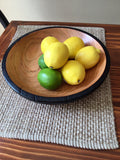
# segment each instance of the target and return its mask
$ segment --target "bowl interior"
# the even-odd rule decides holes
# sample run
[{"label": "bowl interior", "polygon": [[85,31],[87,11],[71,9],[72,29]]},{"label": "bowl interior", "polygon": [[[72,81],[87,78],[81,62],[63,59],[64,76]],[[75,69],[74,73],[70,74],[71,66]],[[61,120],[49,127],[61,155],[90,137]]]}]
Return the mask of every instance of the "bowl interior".
[{"label": "bowl interior", "polygon": [[[44,29],[33,32],[25,36],[18,41],[13,46],[10,50],[6,60],[6,69],[8,74],[10,78],[18,87],[27,92],[31,93],[35,95],[47,97],[55,97],[68,96],[85,90],[95,83],[101,76],[103,73],[105,69],[106,63],[106,57],[105,52],[101,45],[93,38],[87,34],[81,31],[76,30],[69,28],[46,28],[48,29]],[[72,36],[76,36],[82,38],[82,39],[87,47],[87,45],[92,45],[101,50],[100,60],[98,64],[96,66],[89,70],[87,70],[86,78],[85,78],[84,82],[79,85],[73,86],[67,84],[63,82],[62,86],[58,89],[55,91],[50,91],[46,89],[41,86],[40,85],[37,79],[37,75],[40,70],[39,66],[38,65],[38,60],[40,56],[42,53],[40,48],[41,40],[47,36],[52,36],[56,37],[59,41],[63,42],[66,39]]]}]

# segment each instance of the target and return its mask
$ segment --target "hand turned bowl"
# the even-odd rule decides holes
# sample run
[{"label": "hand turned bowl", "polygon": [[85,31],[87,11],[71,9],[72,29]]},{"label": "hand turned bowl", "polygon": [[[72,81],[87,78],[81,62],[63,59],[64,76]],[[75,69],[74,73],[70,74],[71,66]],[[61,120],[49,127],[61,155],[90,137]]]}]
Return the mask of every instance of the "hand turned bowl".
[{"label": "hand turned bowl", "polygon": [[[89,94],[97,88],[103,82],[107,75],[110,67],[110,59],[109,54],[106,48],[103,43],[94,36],[84,31],[74,28],[68,27],[59,26],[55,27],[49,27],[40,29],[26,34],[15,41],[7,50],[3,58],[2,64],[2,68],[3,74],[7,82],[10,86],[14,90],[19,94],[24,97],[30,100],[43,103],[62,103],[69,102],[87,95],[88,94]],[[86,46],[91,45],[101,50],[100,59],[99,63],[94,67],[93,68],[86,71],[86,76],[84,81],[80,84],[75,86],[69,85],[64,82],[63,83],[61,87],[54,91],[51,91],[44,88],[40,85],[37,79],[37,75],[40,70],[39,66],[38,65],[38,60],[41,54],[42,54],[40,46],[42,39],[48,36],[52,36],[56,37],[59,41],[63,42],[63,41],[72,36],[76,36],[81,38],[84,42]]]}]

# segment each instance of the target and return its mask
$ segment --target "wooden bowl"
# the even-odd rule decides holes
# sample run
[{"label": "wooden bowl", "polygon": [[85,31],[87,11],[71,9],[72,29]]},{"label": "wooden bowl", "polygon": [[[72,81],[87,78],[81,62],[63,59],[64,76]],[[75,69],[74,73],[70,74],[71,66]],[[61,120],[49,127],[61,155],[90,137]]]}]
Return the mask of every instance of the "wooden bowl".
[{"label": "wooden bowl", "polygon": [[[12,88],[13,89],[22,96],[26,98],[37,102],[48,103],[63,103],[71,101],[75,99],[80,98],[90,93],[100,85],[103,81],[107,75],[110,67],[110,59],[109,54],[106,48],[103,44],[102,42],[92,35],[84,31],[77,29],[69,27],[64,27],[59,26],[55,27],[49,27],[37,30],[24,35],[15,41],[7,50],[4,56],[2,64],[2,68],[3,74],[8,83]],[[66,39],[72,36],[76,36],[82,38],[86,46],[87,45],[92,45],[101,50],[101,54],[100,61],[96,66],[89,70],[87,72],[84,82],[79,85],[73,86],[67,84],[63,82],[62,86],[58,89],[54,91],[50,91],[46,89],[41,86],[40,85],[37,79],[37,75],[40,70],[39,66],[38,65],[38,59],[42,53],[41,52],[40,46],[42,39],[46,37],[47,36],[52,36],[56,37],[59,41],[63,42]]]}]

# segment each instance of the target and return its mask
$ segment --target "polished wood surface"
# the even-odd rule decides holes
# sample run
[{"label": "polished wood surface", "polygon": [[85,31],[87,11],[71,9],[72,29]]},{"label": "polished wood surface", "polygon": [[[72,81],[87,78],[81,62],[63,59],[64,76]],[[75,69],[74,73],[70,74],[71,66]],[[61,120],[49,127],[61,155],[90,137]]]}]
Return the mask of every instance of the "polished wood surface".
[{"label": "polished wood surface", "polygon": [[[116,160],[120,159],[120,149],[110,150],[105,151],[99,150],[101,151],[92,150],[88,150],[77,148],[64,146],[55,144],[38,142],[27,141],[10,139],[4,138],[0,138],[0,159],[14,159],[12,160],[21,159],[43,159],[45,160],[50,159],[54,160],[71,159],[80,160],[78,159],[86,160],[97,159],[95,160],[106,159],[104,160],[112,159]],[[110,76],[111,82],[112,96],[114,113],[115,117],[115,123],[117,135],[117,137],[120,145],[120,25],[116,25],[96,24],[91,24],[73,23],[51,22],[32,22],[12,21],[0,38],[0,58],[1,60],[3,56],[16,30],[17,25],[23,25],[32,24],[30,25],[50,24],[78,26],[87,26],[101,27],[105,28],[106,34],[106,45],[108,50],[110,54],[111,60]]]},{"label": "polished wood surface", "polygon": [[[6,66],[7,72],[10,78],[17,86],[25,91],[26,91],[35,95],[47,97],[58,97],[67,96],[81,92],[87,89],[97,81],[102,75],[105,69],[106,65],[106,57],[105,52],[103,48],[94,38],[83,32],[82,32],[68,28],[47,28],[49,29],[40,30],[33,32],[19,40],[10,50],[6,60]],[[40,69],[38,65],[38,60],[41,54],[42,54],[41,49],[41,41],[48,36],[52,36],[57,38],[60,42],[64,42],[67,38],[74,36],[80,37],[84,42],[85,46],[91,45],[101,50],[100,56],[100,60],[98,64],[94,67],[93,68],[86,71],[86,75],[85,79],[81,84],[77,85],[68,85],[67,83],[63,82],[62,84],[57,90],[53,91],[48,90],[42,87],[39,83],[37,79],[38,71],[39,73]]]}]

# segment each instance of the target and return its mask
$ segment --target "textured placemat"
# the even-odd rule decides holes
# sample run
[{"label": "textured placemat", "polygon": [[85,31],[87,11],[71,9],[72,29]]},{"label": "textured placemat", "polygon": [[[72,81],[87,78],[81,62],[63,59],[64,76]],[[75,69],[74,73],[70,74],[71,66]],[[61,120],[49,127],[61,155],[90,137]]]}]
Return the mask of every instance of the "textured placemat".
[{"label": "textured placemat", "polygon": [[[48,142],[66,145],[71,146],[84,148],[91,149],[113,149],[118,148],[118,143],[115,130],[114,118],[112,102],[111,95],[111,90],[109,74],[101,86],[89,95],[79,100],[67,104],[51,105],[39,104],[28,100],[22,97],[12,90],[5,81],[3,76],[1,66],[0,68],[0,136],[2,137],[13,138],[38,141]],[[97,37],[105,44],[105,33],[103,28],[87,27],[75,27],[81,29],[91,33]],[[18,26],[15,36],[13,38],[12,42],[22,35],[28,32],[40,28],[47,26],[39,26],[29,25],[27,26]]]}]

